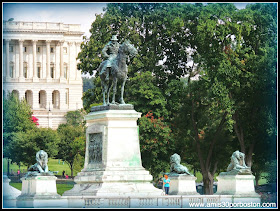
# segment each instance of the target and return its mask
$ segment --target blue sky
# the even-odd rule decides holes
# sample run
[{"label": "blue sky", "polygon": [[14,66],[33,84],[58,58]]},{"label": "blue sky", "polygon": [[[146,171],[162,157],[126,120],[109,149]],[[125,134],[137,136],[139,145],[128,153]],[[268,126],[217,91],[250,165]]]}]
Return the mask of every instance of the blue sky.
[{"label": "blue sky", "polygon": [[[14,21],[19,21],[42,22],[61,22],[67,24],[81,24],[81,29],[85,34],[88,38],[90,35],[89,30],[93,21],[95,20],[95,14],[103,13],[103,8],[106,7],[106,3],[86,3],[80,2],[82,3],[3,3],[3,20],[7,20],[14,17]],[[238,9],[244,9],[247,3],[235,3]]]},{"label": "blue sky", "polygon": [[105,3],[3,3],[3,19],[7,20],[10,18],[14,18],[14,21],[20,21],[43,22],[61,22],[67,24],[81,24],[81,30],[88,36],[90,35],[89,31],[91,24],[95,19],[95,14],[99,14],[103,12],[103,7],[107,7]]}]

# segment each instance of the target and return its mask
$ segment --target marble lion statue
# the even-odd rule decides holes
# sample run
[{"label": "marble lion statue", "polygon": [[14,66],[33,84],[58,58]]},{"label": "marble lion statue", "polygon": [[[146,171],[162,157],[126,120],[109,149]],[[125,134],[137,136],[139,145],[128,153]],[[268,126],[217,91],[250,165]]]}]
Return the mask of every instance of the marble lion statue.
[{"label": "marble lion statue", "polygon": [[241,152],[239,152],[238,150],[234,152],[231,157],[231,162],[227,168],[227,171],[230,171],[236,169],[234,170],[246,169],[250,169],[250,167],[246,166],[245,159],[245,154]]},{"label": "marble lion statue", "polygon": [[48,157],[47,153],[43,150],[41,150],[36,153],[36,159],[37,163],[36,163],[29,168],[28,171],[30,171],[35,172],[33,171],[40,173],[48,173],[49,171],[48,172],[48,167],[47,163],[48,161]]},{"label": "marble lion statue", "polygon": [[190,175],[192,174],[188,171],[187,167],[180,164],[181,160],[180,156],[176,153],[174,154],[170,157],[170,165],[171,163],[170,172],[173,173],[182,174],[186,174]]}]

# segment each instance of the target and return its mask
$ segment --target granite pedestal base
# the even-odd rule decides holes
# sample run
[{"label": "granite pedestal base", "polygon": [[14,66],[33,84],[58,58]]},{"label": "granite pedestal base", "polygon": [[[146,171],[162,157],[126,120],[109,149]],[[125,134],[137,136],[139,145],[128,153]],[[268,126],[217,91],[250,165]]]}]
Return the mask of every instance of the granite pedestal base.
[{"label": "granite pedestal base", "polygon": [[255,192],[254,183],[255,176],[251,175],[252,174],[246,175],[232,175],[220,174],[217,178],[218,182],[217,191],[214,195],[234,195],[253,196],[257,196],[259,195]]},{"label": "granite pedestal base", "polygon": [[[75,185],[71,190],[64,192],[63,196],[141,196],[161,196],[162,190],[155,188],[151,182],[153,178],[142,166],[139,141],[138,132],[137,119],[141,117],[141,113],[136,112],[131,105],[111,105],[109,106],[100,106],[96,108],[92,108],[92,112],[88,114],[85,118],[87,122],[86,141],[86,148],[84,169],[74,178]],[[70,204],[73,197],[71,197]]]},{"label": "granite pedestal base", "polygon": [[176,175],[169,175],[169,179],[171,180],[169,192],[169,195],[199,195],[196,190],[196,185],[195,180],[198,179],[194,176],[183,174],[178,174]]},{"label": "granite pedestal base", "polygon": [[12,208],[16,207],[16,199],[21,193],[22,192],[15,188],[10,185],[9,184],[10,180],[7,175],[3,175],[3,207],[6,208]]},{"label": "granite pedestal base", "polygon": [[59,207],[66,207],[67,205],[67,200],[61,200],[61,195],[57,194],[56,181],[57,178],[54,176],[30,176],[25,178],[21,178],[22,182],[22,190],[21,194],[17,198],[16,206],[20,208],[28,208]]}]

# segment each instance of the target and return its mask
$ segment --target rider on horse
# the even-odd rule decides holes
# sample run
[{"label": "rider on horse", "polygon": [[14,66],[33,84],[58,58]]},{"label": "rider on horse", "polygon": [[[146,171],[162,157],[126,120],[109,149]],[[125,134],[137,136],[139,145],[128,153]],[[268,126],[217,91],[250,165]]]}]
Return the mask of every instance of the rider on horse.
[{"label": "rider on horse", "polygon": [[117,42],[118,40],[116,35],[113,35],[111,39],[112,40],[108,42],[103,49],[102,52],[104,56],[107,60],[105,64],[107,66],[103,68],[102,69],[100,73],[101,75],[104,71],[106,72],[106,76],[105,80],[107,81],[109,80],[109,76],[110,68],[111,68],[113,59],[117,56],[118,51],[119,47],[119,43]]}]

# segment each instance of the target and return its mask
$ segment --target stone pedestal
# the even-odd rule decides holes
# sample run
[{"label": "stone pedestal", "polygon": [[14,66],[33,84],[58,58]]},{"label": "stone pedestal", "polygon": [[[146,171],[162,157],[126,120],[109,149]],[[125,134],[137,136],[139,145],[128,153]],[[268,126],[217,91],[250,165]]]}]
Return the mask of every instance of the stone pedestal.
[{"label": "stone pedestal", "polygon": [[38,207],[36,208],[51,207],[66,207],[67,205],[67,200],[61,200],[61,195],[57,194],[56,181],[57,178],[54,176],[43,176],[37,175],[39,176],[32,176],[21,178],[22,182],[22,190],[21,194],[17,198],[17,207],[22,208],[33,208]]},{"label": "stone pedestal", "polygon": [[76,183],[72,189],[64,193],[63,196],[151,196],[161,196],[162,190],[155,188],[152,184],[152,175],[142,167],[138,132],[137,119],[141,117],[141,113],[136,112],[131,105],[98,106],[92,109],[92,112],[85,117],[88,127],[86,133],[86,148],[84,169],[73,179]]},{"label": "stone pedestal", "polygon": [[254,185],[254,181],[255,177],[251,174],[243,175],[238,174],[234,175],[229,175],[225,173],[221,173],[217,178],[218,182],[217,191],[214,195],[235,195],[254,196],[259,196],[255,191]]},{"label": "stone pedestal", "polygon": [[15,208],[16,206],[16,198],[22,193],[19,190],[9,185],[10,179],[6,176],[8,175],[3,175],[3,208]]},{"label": "stone pedestal", "polygon": [[169,195],[200,195],[196,190],[196,185],[195,180],[198,179],[194,176],[189,175],[185,174],[179,174],[175,175],[169,175],[170,183]]}]

